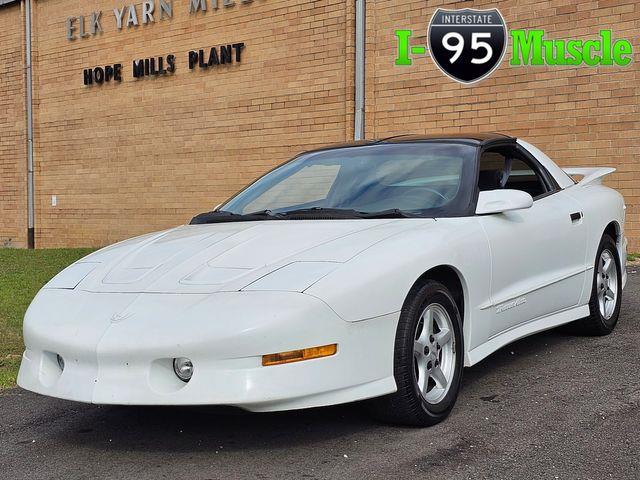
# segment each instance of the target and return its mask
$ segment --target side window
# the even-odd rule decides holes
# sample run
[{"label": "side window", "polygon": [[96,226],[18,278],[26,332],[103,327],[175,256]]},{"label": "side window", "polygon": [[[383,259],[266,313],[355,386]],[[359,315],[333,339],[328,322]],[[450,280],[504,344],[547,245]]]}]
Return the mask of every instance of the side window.
[{"label": "side window", "polygon": [[520,159],[512,158],[511,163],[511,170],[504,187],[505,188],[525,191],[535,198],[548,192],[544,180],[538,172],[533,170],[533,168]]},{"label": "side window", "polygon": [[303,168],[275,186],[268,190],[246,206],[243,213],[249,213],[263,210],[267,208],[274,209],[296,205],[314,204],[325,200],[338,175],[341,165],[321,165],[317,164]]},{"label": "side window", "polygon": [[547,182],[537,165],[526,158],[515,149],[502,147],[485,151],[481,156],[478,186],[480,191],[503,189],[512,189],[528,192],[534,199],[555,190]]}]

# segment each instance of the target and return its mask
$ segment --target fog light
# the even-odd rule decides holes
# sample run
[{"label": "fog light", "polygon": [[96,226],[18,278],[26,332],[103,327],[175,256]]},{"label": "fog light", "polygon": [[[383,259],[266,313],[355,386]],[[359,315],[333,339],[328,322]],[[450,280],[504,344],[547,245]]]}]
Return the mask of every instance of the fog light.
[{"label": "fog light", "polygon": [[262,366],[269,366],[289,363],[325,357],[334,355],[337,351],[337,344],[327,345],[291,351],[265,355],[262,356]]},{"label": "fog light", "polygon": [[61,371],[63,371],[65,367],[65,363],[63,358],[58,354],[57,355],[57,362]]},{"label": "fog light", "polygon": [[189,382],[192,376],[193,372],[193,365],[190,359],[182,357],[176,358],[173,361],[174,372],[179,379],[185,382]]}]

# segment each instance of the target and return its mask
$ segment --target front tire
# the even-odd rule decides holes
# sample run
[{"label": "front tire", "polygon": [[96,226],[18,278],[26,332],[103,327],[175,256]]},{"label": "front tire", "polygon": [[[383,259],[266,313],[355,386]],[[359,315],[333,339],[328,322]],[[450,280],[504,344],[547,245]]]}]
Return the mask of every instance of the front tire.
[{"label": "front tire", "polygon": [[621,264],[615,242],[609,235],[605,234],[602,238],[597,252],[593,276],[591,297],[589,303],[590,315],[572,325],[576,333],[585,335],[602,336],[610,334],[617,324],[621,305],[622,291],[622,277]]},{"label": "front tire", "polygon": [[376,417],[391,423],[415,426],[431,426],[445,419],[453,408],[458,395],[462,376],[464,351],[461,316],[453,297],[447,287],[438,282],[430,280],[413,288],[407,297],[401,312],[396,335],[394,357],[394,375],[398,389],[395,393],[370,401],[371,410]]}]

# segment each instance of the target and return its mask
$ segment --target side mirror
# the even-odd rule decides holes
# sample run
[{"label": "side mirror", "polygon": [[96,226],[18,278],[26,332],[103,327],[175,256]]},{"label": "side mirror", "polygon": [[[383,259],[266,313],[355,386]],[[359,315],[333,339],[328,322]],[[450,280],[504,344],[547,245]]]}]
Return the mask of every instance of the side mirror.
[{"label": "side mirror", "polygon": [[480,215],[500,213],[517,210],[530,208],[533,203],[533,199],[531,195],[525,192],[519,190],[503,189],[504,190],[481,191],[479,195],[475,214]]}]

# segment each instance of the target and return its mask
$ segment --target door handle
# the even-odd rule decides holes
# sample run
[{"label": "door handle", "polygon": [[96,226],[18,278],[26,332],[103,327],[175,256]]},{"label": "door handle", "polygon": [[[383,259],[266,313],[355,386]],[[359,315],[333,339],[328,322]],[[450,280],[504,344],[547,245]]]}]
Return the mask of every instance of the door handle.
[{"label": "door handle", "polygon": [[573,212],[575,213],[571,213],[570,216],[572,222],[576,222],[583,218],[583,213],[581,212]]}]

